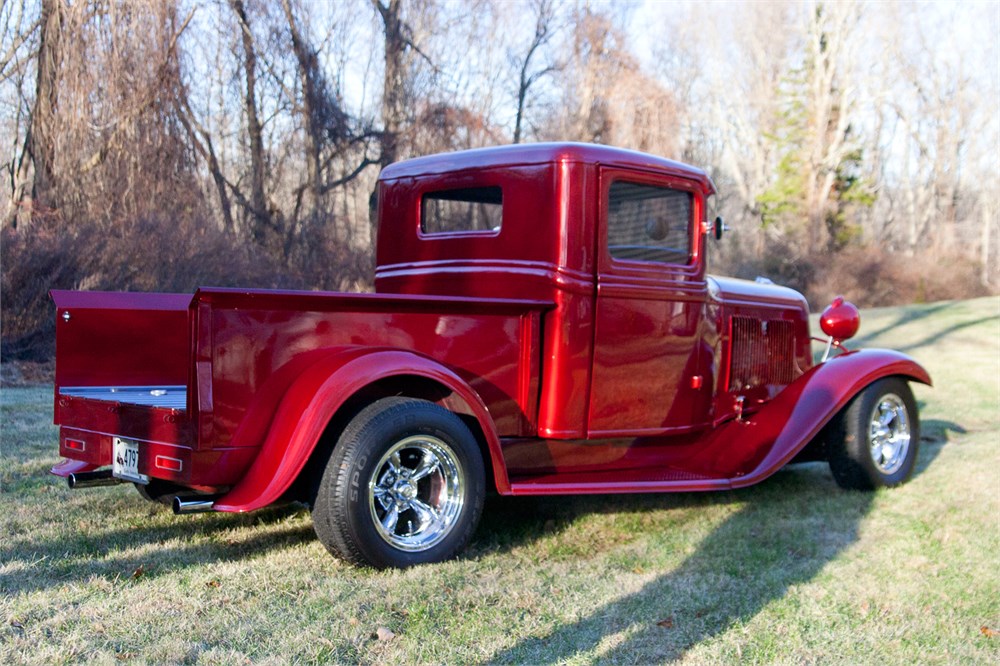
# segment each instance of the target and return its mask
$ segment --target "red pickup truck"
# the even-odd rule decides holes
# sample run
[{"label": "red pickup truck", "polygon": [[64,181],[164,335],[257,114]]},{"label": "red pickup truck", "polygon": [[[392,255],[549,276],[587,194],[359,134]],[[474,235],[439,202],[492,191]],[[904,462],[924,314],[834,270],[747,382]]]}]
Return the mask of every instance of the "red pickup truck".
[{"label": "red pickup truck", "polygon": [[736,488],[758,483],[794,459],[827,459],[838,484],[853,489],[901,484],[912,472],[919,441],[918,415],[908,382],[931,383],[927,372],[906,355],[886,350],[846,351],[840,343],[858,330],[857,309],[839,300],[824,313],[822,327],[839,353],[814,365],[806,301],[799,293],[779,286],[708,276],[704,265],[710,237],[722,233],[721,220],[706,222],[706,201],[715,188],[703,171],[659,157],[607,147],[576,144],[540,144],[490,148],[418,158],[388,166],[379,178],[379,222],[375,295],[201,288],[193,295],[53,291],[57,320],[55,412],[62,462],[52,470],[76,488],[131,482],[145,498],[172,504],[177,513],[208,510],[242,512],[293,500],[310,504],[317,536],[332,553],[358,564],[399,567],[451,558],[466,545],[476,527],[488,488],[502,495],[700,491]]}]

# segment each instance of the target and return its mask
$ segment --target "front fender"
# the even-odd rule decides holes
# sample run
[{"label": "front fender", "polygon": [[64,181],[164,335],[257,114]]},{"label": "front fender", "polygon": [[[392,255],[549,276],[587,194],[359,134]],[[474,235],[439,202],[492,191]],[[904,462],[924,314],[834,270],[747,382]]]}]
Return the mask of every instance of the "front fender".
[{"label": "front fender", "polygon": [[733,488],[753,485],[767,478],[794,458],[850,400],[868,385],[884,377],[897,376],[928,385],[932,383],[928,372],[911,358],[901,353],[889,350],[871,349],[842,354],[814,367],[780,392],[776,397],[748,419],[731,421],[717,428],[701,450],[690,462],[690,467],[713,478],[727,478]]},{"label": "front fender", "polygon": [[275,502],[287,491],[302,470],[331,419],[350,398],[367,386],[379,380],[398,375],[417,376],[432,380],[446,387],[464,401],[482,428],[492,458],[498,492],[509,491],[509,483],[500,452],[499,438],[485,404],[470,386],[455,373],[430,358],[406,350],[348,347],[332,351],[303,371],[291,384],[281,400],[268,429],[259,453],[245,475],[233,489],[217,501],[213,508],[220,511],[239,512],[256,510]]}]

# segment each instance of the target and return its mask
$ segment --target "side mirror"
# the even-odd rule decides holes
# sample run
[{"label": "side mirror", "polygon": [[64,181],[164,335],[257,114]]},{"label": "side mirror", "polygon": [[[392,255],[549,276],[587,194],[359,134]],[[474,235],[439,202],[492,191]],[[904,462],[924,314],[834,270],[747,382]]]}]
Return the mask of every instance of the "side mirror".
[{"label": "side mirror", "polygon": [[720,240],[724,232],[730,230],[729,226],[725,224],[721,216],[717,216],[714,221],[712,227],[712,231],[715,239]]}]

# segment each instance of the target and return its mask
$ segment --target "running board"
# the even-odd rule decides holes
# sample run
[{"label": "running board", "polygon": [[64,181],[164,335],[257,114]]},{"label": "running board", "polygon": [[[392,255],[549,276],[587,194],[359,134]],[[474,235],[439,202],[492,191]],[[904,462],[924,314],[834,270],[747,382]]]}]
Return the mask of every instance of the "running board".
[{"label": "running board", "polygon": [[632,470],[549,474],[527,477],[511,477],[511,495],[551,495],[688,492],[727,490],[733,488],[732,480],[710,478],[676,470],[644,469]]}]

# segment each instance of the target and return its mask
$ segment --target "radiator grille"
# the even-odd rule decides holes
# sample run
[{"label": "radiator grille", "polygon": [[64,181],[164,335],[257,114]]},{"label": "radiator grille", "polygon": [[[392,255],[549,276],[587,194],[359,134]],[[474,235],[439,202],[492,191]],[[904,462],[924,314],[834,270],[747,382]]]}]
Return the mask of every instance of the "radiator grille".
[{"label": "radiator grille", "polygon": [[745,316],[733,316],[731,320],[731,346],[729,391],[738,391],[751,387],[769,385],[787,385],[795,379],[795,339],[793,321],[769,320]]}]

